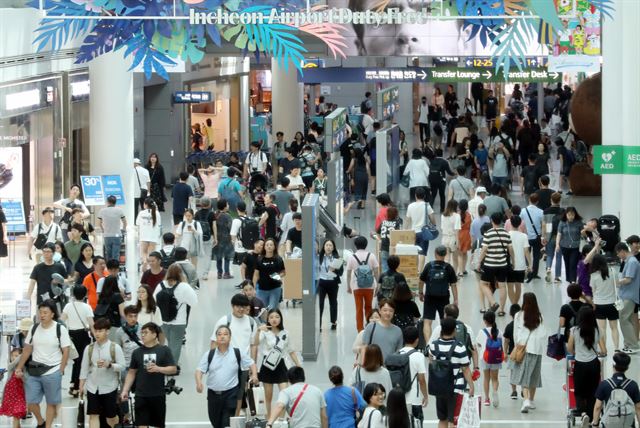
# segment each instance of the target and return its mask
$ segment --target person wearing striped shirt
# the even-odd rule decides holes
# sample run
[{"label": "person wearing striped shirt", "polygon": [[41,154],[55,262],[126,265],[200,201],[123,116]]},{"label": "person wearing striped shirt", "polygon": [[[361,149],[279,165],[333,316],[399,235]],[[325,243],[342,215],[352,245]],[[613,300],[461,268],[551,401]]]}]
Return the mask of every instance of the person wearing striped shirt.
[{"label": "person wearing striped shirt", "polygon": [[470,395],[474,396],[474,386],[471,374],[470,365],[470,360],[465,347],[463,343],[458,342],[455,338],[456,330],[456,320],[452,318],[446,318],[441,321],[441,337],[431,342],[429,346],[429,355],[430,361],[445,359],[453,346],[455,347],[451,355],[451,361],[454,379],[453,391],[451,395],[447,396],[436,396],[436,409],[438,420],[438,428],[448,428],[449,424],[454,422],[454,412],[456,404],[456,394],[463,394],[468,385]]},{"label": "person wearing striped shirt", "polygon": [[[482,268],[481,280],[483,293],[491,304],[490,310],[494,312],[500,309],[496,314],[503,317],[505,313],[507,279],[511,261],[515,259],[510,235],[502,226],[503,216],[501,213],[493,213],[491,217],[492,228],[484,233],[480,258],[480,264]],[[496,303],[493,293],[493,285],[496,284],[500,294],[500,304]]]}]

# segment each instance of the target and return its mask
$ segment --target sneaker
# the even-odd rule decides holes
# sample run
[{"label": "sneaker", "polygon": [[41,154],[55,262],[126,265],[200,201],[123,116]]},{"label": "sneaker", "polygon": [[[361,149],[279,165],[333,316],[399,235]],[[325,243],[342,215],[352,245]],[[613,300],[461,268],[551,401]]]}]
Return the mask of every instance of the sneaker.
[{"label": "sneaker", "polygon": [[203,280],[208,280],[208,274],[203,274],[200,279]]},{"label": "sneaker", "polygon": [[230,273],[226,273],[223,275],[223,279],[232,279],[234,278]]},{"label": "sneaker", "polygon": [[521,408],[521,413],[528,413],[529,407],[529,400],[525,400],[522,405]]},{"label": "sneaker", "polygon": [[531,409],[536,409],[536,405],[535,405],[534,401],[530,400],[525,400],[529,402],[528,406],[530,410]]},{"label": "sneaker", "polygon": [[498,408],[499,404],[499,397],[497,391],[494,391],[492,394],[491,398],[492,402],[494,408]]},{"label": "sneaker", "polygon": [[581,428],[589,428],[591,424],[590,423],[590,417],[585,413],[583,413],[581,419]]},{"label": "sneaker", "polygon": [[222,279],[222,275],[223,277],[222,273],[218,273],[217,275],[217,279]]},{"label": "sneaker", "polygon": [[518,398],[518,396],[517,391],[512,391],[511,395],[510,393],[510,398],[513,400],[517,400]]},{"label": "sneaker", "polygon": [[546,284],[547,283],[551,283],[551,270],[547,270],[545,277]]},{"label": "sneaker", "polygon": [[483,404],[483,405],[488,407],[489,406],[491,405],[490,399],[489,398],[485,398]]},{"label": "sneaker", "polygon": [[562,281],[560,277],[556,277],[555,279],[554,277],[554,283],[561,283]]},{"label": "sneaker", "polygon": [[626,354],[634,354],[640,351],[640,349],[633,349],[625,347],[625,348],[622,349],[622,352]]}]

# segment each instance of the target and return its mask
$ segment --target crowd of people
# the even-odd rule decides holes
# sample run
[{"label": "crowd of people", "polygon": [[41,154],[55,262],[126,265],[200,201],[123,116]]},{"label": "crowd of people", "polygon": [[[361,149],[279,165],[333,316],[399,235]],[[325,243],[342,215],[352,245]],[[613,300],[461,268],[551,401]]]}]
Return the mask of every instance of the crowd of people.
[{"label": "crowd of people", "polygon": [[[300,257],[302,242],[301,203],[306,193],[317,193],[326,204],[327,180],[321,127],[315,124],[288,142],[280,131],[269,152],[257,141],[242,162],[236,154],[211,166],[188,166],[171,188],[173,228],[163,227],[161,214],[165,208],[165,175],[157,154],[151,154],[145,167],[135,158],[134,168],[137,179],[135,224],[139,249],[140,284],[130,284],[121,268],[127,217],[111,195],[93,226],[77,185],[53,207],[62,210],[62,219],[54,222],[55,209],[47,207],[30,235],[29,256],[36,260],[25,297],[31,299],[36,290],[37,323],[23,318],[11,346],[12,363],[0,413],[14,417],[15,427],[29,411],[41,427],[51,427],[62,399],[62,374],[72,364],[69,395],[86,399],[90,426],[166,426],[166,395],[182,391],[176,383],[193,308],[197,306],[201,281],[206,281],[214,259],[218,280],[238,278],[238,292],[231,298],[230,308],[214,325],[208,349],[201,356],[195,374],[197,392],[207,394],[209,420],[214,428],[229,426],[231,418],[255,410],[256,385],[264,390],[264,426],[275,426],[286,416],[291,427],[410,427],[424,420],[424,407],[434,404],[440,428],[452,427],[465,393],[482,396],[481,404],[498,408],[504,398],[499,373],[508,368],[511,400],[523,399],[519,409],[526,415],[536,409],[536,391],[543,386],[542,364],[549,335],[557,331],[574,361],[576,410],[583,427],[612,421],[611,397],[624,390],[632,404],[631,419],[640,412],[638,383],[625,377],[632,356],[640,351],[637,308],[640,304],[640,238],[634,235],[615,245],[613,254],[620,266],[619,273],[604,253],[597,219],[584,220],[575,206],[563,206],[563,185],[573,164],[586,159],[580,140],[565,127],[561,101],[553,105],[548,123],[535,124],[516,103],[525,99],[517,86],[511,109],[496,129],[497,107],[491,92],[482,105],[490,132],[486,141],[479,138],[475,107],[465,99],[462,116],[452,86],[443,96],[437,88],[430,105],[424,97],[419,108],[419,147],[411,148],[401,132],[401,170],[411,201],[404,212],[388,194],[375,194],[376,214],[373,231],[367,236],[345,225],[343,232],[355,251],[341,254],[333,239],[319,241],[317,287],[321,331],[326,297],[329,301],[329,330],[338,331],[339,290],[342,285],[354,299],[355,320],[345,318],[343,327],[357,330],[353,367],[332,366],[327,376],[333,386],[324,392],[309,383],[280,309],[287,258]],[[350,127],[350,136],[341,147],[346,187],[344,211],[370,203],[370,188],[375,189],[375,133],[382,125],[374,117],[369,93],[362,102],[363,121]],[[414,230],[419,253],[417,289],[411,288],[390,245],[391,230]],[[537,293],[522,290],[525,283],[565,286],[569,302],[561,308],[557,322],[543,318]],[[462,300],[459,284],[466,277],[476,278],[481,324],[472,326],[459,319]],[[602,359],[612,353],[615,375],[600,382]],[[104,249],[95,252],[95,231],[102,232]],[[520,207],[510,198],[518,188],[526,202]],[[606,328],[610,329],[613,348],[608,347]],[[43,397],[47,404],[45,416],[39,410]],[[270,188],[271,176],[277,175],[277,187]],[[501,318],[508,322],[503,330],[497,326]],[[561,122],[549,125],[557,114]]]}]

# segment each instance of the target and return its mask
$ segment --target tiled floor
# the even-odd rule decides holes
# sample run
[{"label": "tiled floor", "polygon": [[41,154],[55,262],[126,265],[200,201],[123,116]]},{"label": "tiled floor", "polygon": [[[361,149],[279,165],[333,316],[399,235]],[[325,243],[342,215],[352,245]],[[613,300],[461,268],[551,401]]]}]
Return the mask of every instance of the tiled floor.
[{"label": "tiled floor", "polygon": [[[168,400],[168,425],[174,427],[207,426],[206,395],[196,393],[193,376],[194,369],[202,354],[206,351],[215,321],[221,316],[229,312],[229,300],[234,293],[237,280],[220,280],[212,279],[203,283],[199,295],[199,304],[192,312],[187,338],[186,351],[182,353],[181,364],[183,371],[177,383],[185,389],[179,396],[171,395]],[[536,397],[537,409],[524,416],[519,410],[521,402],[508,399],[508,370],[502,370],[500,376],[501,405],[498,409],[486,407],[482,409],[483,427],[566,427],[567,399],[563,387],[565,380],[565,363],[543,357],[543,386]],[[323,389],[330,387],[327,375],[328,368],[337,363],[348,373],[353,364],[354,356],[351,349],[356,333],[353,320],[354,301],[342,287],[339,296],[338,331],[331,331],[326,327],[321,334],[320,353],[316,362],[305,361],[304,366],[309,381]],[[15,298],[22,295],[28,284],[28,275],[33,264],[20,255],[25,253],[23,244],[18,244],[16,267],[9,267],[6,259],[0,262],[0,310],[11,309]],[[556,329],[560,305],[565,301],[564,285],[548,285],[539,280],[524,286],[526,291],[532,291],[537,294],[549,332]],[[472,275],[464,278],[460,287],[461,318],[477,330],[481,323],[475,279]],[[302,309],[282,306],[285,324],[297,350],[301,347]],[[600,215],[600,198],[568,198],[562,203],[576,205],[584,217]],[[357,226],[362,231],[372,230],[374,210],[370,201],[366,211],[352,211],[348,216],[348,221],[353,221],[353,215],[359,215],[363,218]],[[427,427],[435,427],[435,407],[431,402],[426,409]],[[636,379],[640,378],[640,357],[635,356],[633,360],[630,376]],[[605,363],[606,375],[611,372],[611,357]],[[75,406],[74,399],[65,399],[64,406]],[[508,320],[499,318],[499,327],[503,328]],[[0,427],[9,426],[5,418],[0,420]],[[400,200],[408,200],[408,195],[402,194]],[[166,212],[163,220],[170,221]],[[520,201],[519,196],[514,196],[515,201]],[[232,272],[238,277],[239,271]],[[28,421],[27,426],[34,425]]]}]

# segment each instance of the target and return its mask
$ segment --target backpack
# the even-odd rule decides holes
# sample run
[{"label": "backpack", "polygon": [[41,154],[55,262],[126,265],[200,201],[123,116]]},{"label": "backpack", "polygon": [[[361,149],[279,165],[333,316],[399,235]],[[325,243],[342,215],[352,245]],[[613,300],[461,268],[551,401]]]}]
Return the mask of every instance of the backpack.
[{"label": "backpack", "polygon": [[504,358],[502,342],[502,338],[499,337],[495,339],[493,339],[490,332],[485,328],[483,330],[487,336],[486,345],[485,350],[483,356],[484,361],[488,364],[500,364],[503,362]]},{"label": "backpack", "polygon": [[[249,317],[250,322],[251,334],[253,335],[256,326],[256,322],[254,318],[253,317]],[[233,315],[229,314],[226,319],[226,327],[229,328],[232,320],[232,316]]]},{"label": "backpack", "polygon": [[[195,215],[195,219],[199,224],[202,231],[202,237],[203,241],[208,242],[211,238],[212,234],[211,233],[211,228],[207,218],[209,211],[204,209],[200,209]],[[182,229],[184,229],[184,221],[183,223]],[[204,219],[203,217],[204,214]]]},{"label": "backpack", "polygon": [[[241,364],[241,357],[240,350],[237,348],[233,348],[236,359],[238,366],[238,380],[242,379],[241,378],[241,371],[242,373]],[[216,349],[211,349],[208,354],[207,361],[208,361],[206,373],[209,371],[209,368],[213,359]]]},{"label": "backpack", "polygon": [[253,249],[254,244],[260,237],[260,230],[258,222],[255,218],[245,216],[240,218],[241,222],[240,231],[240,239],[242,243],[243,248],[249,250]]},{"label": "backpack", "polygon": [[455,337],[456,341],[464,345],[467,351],[467,355],[471,358],[474,347],[466,326],[463,322],[456,320],[456,324]]},{"label": "backpack", "polygon": [[392,386],[401,388],[406,393],[410,391],[414,380],[418,376],[411,377],[410,362],[410,356],[418,350],[414,349],[405,353],[397,352],[388,356],[385,361],[385,365],[390,375]]},{"label": "backpack", "polygon": [[367,108],[367,100],[363,100],[360,105],[360,113],[362,114],[366,114]]},{"label": "backpack", "polygon": [[436,263],[432,260],[429,264],[428,273],[428,281],[425,292],[426,296],[441,297],[445,297],[449,295],[449,282],[445,263]]},{"label": "backpack", "polygon": [[629,428],[634,426],[635,416],[635,406],[626,389],[632,382],[630,379],[624,379],[619,386],[610,378],[605,380],[613,389],[609,398],[604,407],[601,420],[602,425],[608,428]]},{"label": "backpack", "polygon": [[[116,362],[115,349],[115,342],[111,342],[109,352],[112,364]],[[95,345],[95,341],[94,343],[92,343],[88,346],[89,358],[89,366],[91,367],[93,364],[92,356]]]},{"label": "backpack", "polygon": [[165,251],[161,249],[160,251],[161,257],[162,255],[161,262],[161,266],[165,269],[166,269],[176,261],[175,256],[176,247],[174,247],[169,254],[165,254],[167,253]]},{"label": "backpack", "polygon": [[163,322],[170,322],[175,320],[178,314],[178,311],[180,306],[175,296],[175,287],[166,287],[164,280],[160,284],[161,289],[156,296],[156,301],[157,305],[160,309]]},{"label": "backpack", "polygon": [[[439,341],[434,342],[436,356],[434,354],[434,359],[430,361],[429,366],[428,387],[429,395],[438,396],[450,396],[454,393],[455,378],[453,370],[453,365],[451,361],[453,354],[458,343],[455,340],[451,345],[449,351],[445,354],[440,354],[439,345]],[[440,357],[444,355],[444,359]]]},{"label": "backpack", "polygon": [[353,256],[358,263],[358,266],[355,271],[356,281],[358,288],[371,288],[374,283],[374,278],[373,271],[368,264],[369,259],[371,254],[368,253],[364,262],[360,261],[355,254]]},{"label": "backpack", "polygon": [[395,274],[391,274],[387,272],[382,277],[380,282],[380,286],[377,297],[379,302],[382,298],[387,299],[392,298],[393,292],[396,286],[396,281]]},{"label": "backpack", "polygon": [[241,199],[239,194],[230,186],[234,180],[233,178],[228,178],[222,185],[219,189],[219,197],[227,201],[230,212],[236,209],[238,203]]}]

